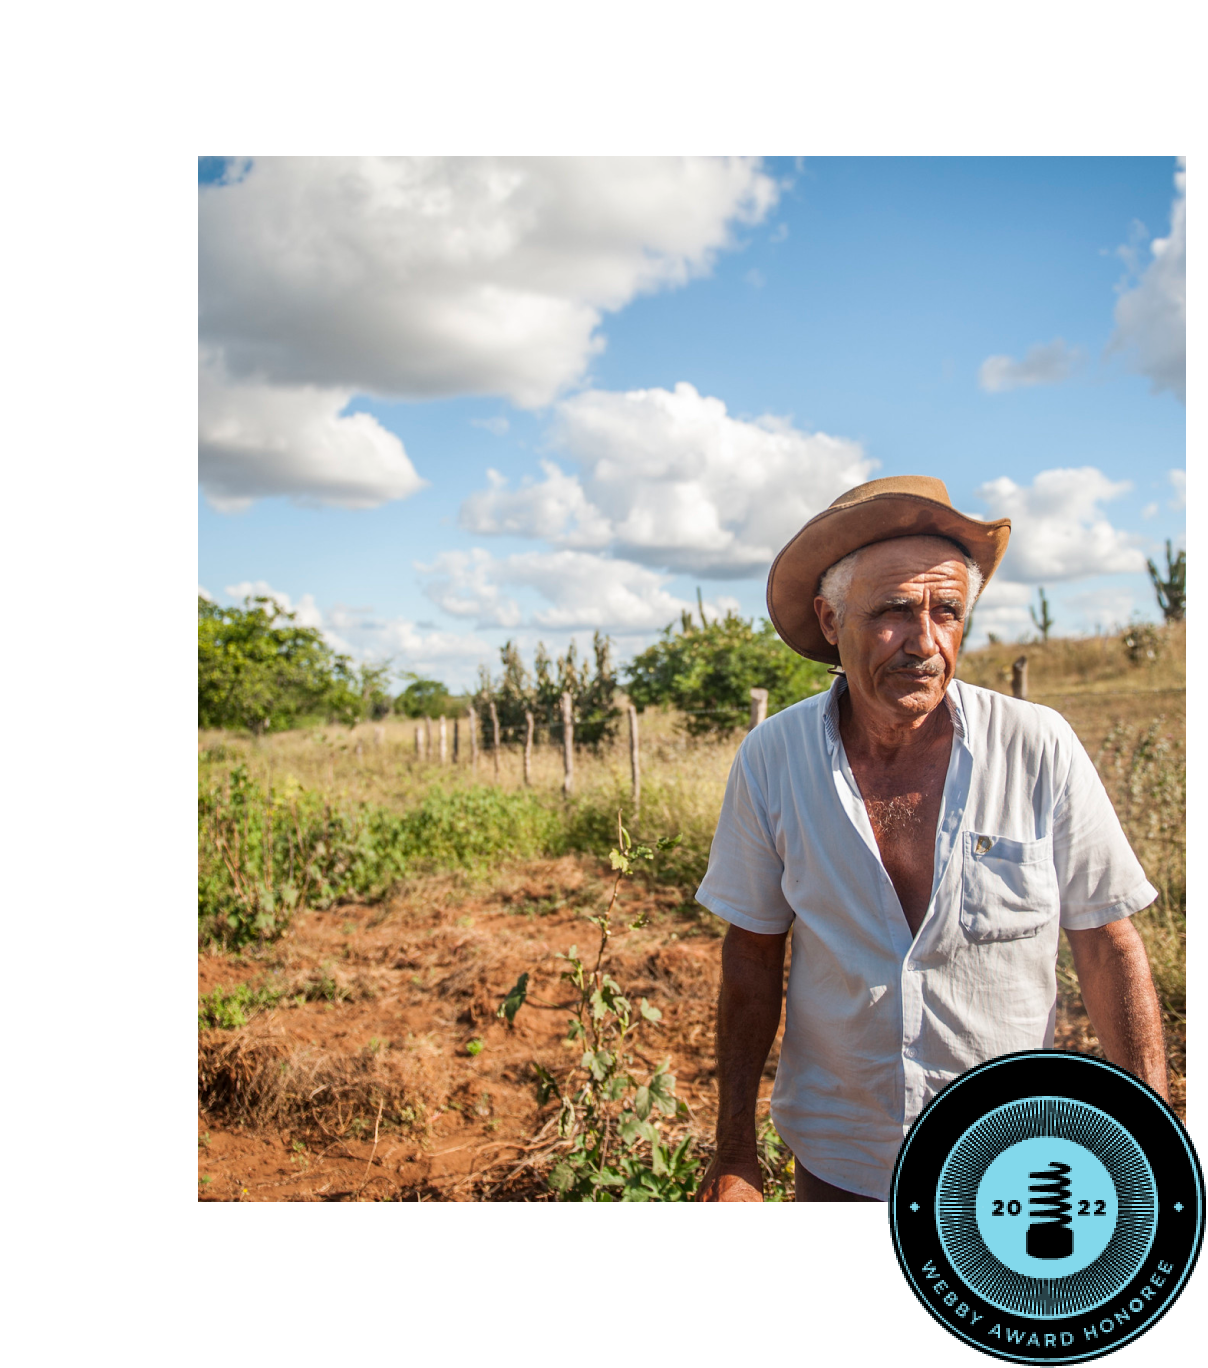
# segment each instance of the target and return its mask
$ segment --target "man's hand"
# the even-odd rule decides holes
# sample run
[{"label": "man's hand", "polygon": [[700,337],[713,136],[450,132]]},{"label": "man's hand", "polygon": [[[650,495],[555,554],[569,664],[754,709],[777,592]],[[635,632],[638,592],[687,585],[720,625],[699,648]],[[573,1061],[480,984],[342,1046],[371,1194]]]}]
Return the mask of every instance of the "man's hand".
[{"label": "man's hand", "polygon": [[1160,1006],[1153,983],[1143,942],[1130,919],[1124,918],[1093,930],[1066,930],[1086,1010],[1107,1059],[1134,1074],[1164,1098],[1168,1098],[1165,1053]]},{"label": "man's hand", "polygon": [[762,1201],[762,1177],[757,1156],[755,1113],[760,1077],[780,1021],[783,990],[783,967],[787,932],[774,935],[758,934],[730,925],[722,949],[722,980],[717,1013],[717,1074],[719,1103],[716,1157],[707,1171],[696,1198],[702,1201]]},{"label": "man's hand", "polygon": [[697,1200],[704,1202],[738,1201],[743,1202],[763,1202],[763,1176],[757,1159],[730,1161],[715,1157],[706,1172],[697,1193]]}]

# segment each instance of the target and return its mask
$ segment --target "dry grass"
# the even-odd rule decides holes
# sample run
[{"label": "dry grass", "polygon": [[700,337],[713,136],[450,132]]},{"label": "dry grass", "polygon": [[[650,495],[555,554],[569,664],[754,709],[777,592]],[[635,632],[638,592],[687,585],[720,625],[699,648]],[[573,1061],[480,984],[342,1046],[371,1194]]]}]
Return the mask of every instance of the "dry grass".
[{"label": "dry grass", "polygon": [[374,1113],[390,1133],[421,1133],[436,1090],[422,1055],[373,1048],[347,1054],[299,1046],[272,1017],[254,1021],[238,1032],[206,1031],[199,1037],[199,1102],[208,1118],[229,1125],[284,1131],[296,1137],[334,1141],[362,1137]]},{"label": "dry grass", "polygon": [[1028,660],[1029,698],[1055,706],[1054,699],[1083,694],[1135,693],[1185,689],[1186,680],[1185,659],[1186,625],[1178,622],[1158,630],[1160,646],[1154,661],[1139,665],[1130,661],[1122,633],[1083,638],[1054,638],[1046,643],[998,643],[961,655],[958,675],[972,684],[1010,693],[1013,662],[1022,655]]}]

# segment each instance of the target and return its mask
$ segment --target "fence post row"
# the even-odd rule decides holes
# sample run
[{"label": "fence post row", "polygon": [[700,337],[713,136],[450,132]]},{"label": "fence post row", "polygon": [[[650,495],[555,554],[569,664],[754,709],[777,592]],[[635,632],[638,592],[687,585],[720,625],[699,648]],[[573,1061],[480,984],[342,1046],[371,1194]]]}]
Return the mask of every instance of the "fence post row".
[{"label": "fence post row", "polygon": [[751,688],[750,692],[751,704],[749,726],[748,730],[752,730],[766,720],[767,712],[768,690],[764,688]]},{"label": "fence post row", "polygon": [[633,813],[636,818],[640,810],[641,794],[638,719],[636,708],[631,702],[628,707],[632,797]]},{"label": "fence post row", "polygon": [[561,713],[563,730],[564,794],[569,797],[573,791],[573,707],[571,694],[565,691],[561,696]]},{"label": "fence post row", "polygon": [[1012,693],[1015,698],[1027,700],[1027,655],[1022,655],[1013,662],[1012,669]]},{"label": "fence post row", "polygon": [[531,770],[532,754],[534,731],[534,717],[531,710],[525,709],[526,730],[524,752],[524,786],[531,786],[532,781]]}]

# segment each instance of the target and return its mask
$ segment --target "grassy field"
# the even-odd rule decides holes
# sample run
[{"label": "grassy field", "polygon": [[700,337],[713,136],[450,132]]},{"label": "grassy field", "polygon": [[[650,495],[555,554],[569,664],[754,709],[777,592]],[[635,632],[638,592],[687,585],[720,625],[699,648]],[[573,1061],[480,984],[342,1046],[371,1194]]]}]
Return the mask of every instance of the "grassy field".
[{"label": "grassy field", "polygon": [[[215,1200],[540,1199],[550,1117],[533,1098],[531,1062],[566,1070],[560,1015],[536,1010],[509,1032],[492,1014],[500,997],[525,969],[556,995],[555,956],[586,936],[582,918],[599,905],[618,807],[639,835],[683,832],[683,845],[625,897],[651,920],[616,949],[614,973],[664,1012],[652,1050],[672,1056],[689,1114],[678,1123],[707,1155],[715,1105],[711,1041],[720,923],[693,902],[739,734],[713,742],[688,741],[671,713],[642,716],[642,809],[633,820],[627,742],[576,756],[574,796],[563,797],[561,750],[538,744],[527,788],[519,752],[481,750],[472,772],[464,730],[457,763],[433,763],[416,755],[415,723],[398,720],[253,738],[222,733],[199,735],[201,887],[199,1193]],[[1066,715],[1095,760],[1160,901],[1136,920],[1148,947],[1165,1014],[1174,1100],[1182,1107],[1185,1048],[1185,680],[1181,627],[1128,646],[1120,636],[1026,646],[992,646],[961,658],[962,678],[1008,692],[1012,660],[1028,655],[1030,698]],[[1064,943],[1059,964],[1059,1044],[1096,1050]]]}]

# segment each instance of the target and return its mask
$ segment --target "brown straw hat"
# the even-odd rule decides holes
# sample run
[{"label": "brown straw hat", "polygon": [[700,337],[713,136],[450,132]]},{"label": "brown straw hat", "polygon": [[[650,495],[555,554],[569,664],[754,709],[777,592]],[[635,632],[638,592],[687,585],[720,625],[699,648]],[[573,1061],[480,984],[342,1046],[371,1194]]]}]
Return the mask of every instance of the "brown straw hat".
[{"label": "brown straw hat", "polygon": [[901,476],[873,480],[846,492],[806,524],[779,553],[768,576],[767,602],[770,619],[783,640],[802,656],[828,664],[840,664],[838,650],[825,639],[814,606],[821,578],[827,569],[852,552],[872,543],[912,536],[943,536],[961,545],[980,568],[987,583],[1005,554],[1011,526],[1009,518],[986,522],[967,517],[953,508],[943,481],[927,476]]}]

